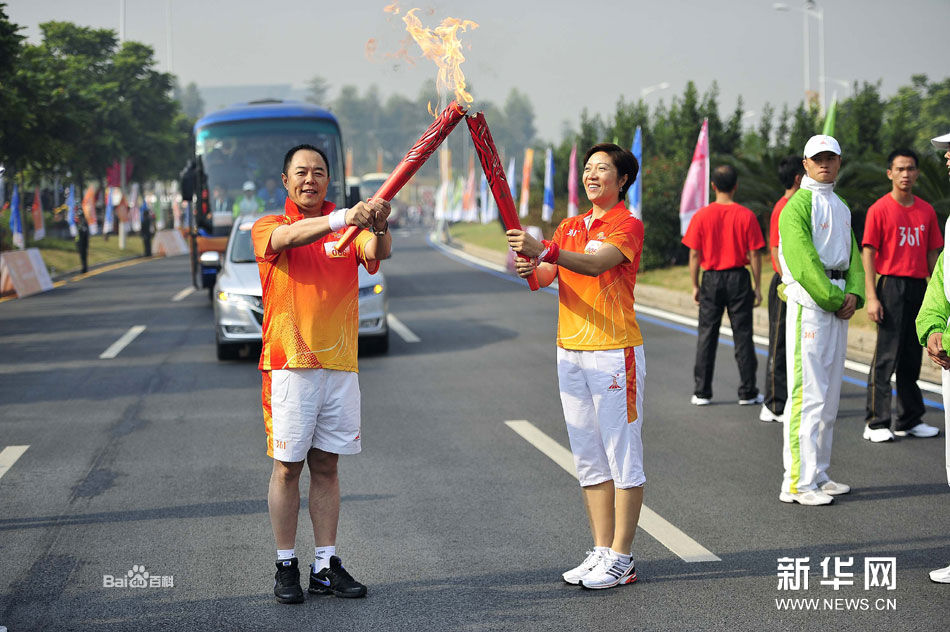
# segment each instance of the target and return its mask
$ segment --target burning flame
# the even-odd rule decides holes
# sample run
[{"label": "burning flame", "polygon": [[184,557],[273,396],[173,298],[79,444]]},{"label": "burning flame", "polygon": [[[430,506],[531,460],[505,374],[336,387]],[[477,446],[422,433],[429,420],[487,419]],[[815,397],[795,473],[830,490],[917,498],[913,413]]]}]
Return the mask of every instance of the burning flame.
[{"label": "burning flame", "polygon": [[398,0],[386,6],[383,10],[387,13],[391,13],[395,15],[398,15],[400,11],[399,3]]},{"label": "burning flame", "polygon": [[454,92],[456,101],[464,108],[473,102],[473,97],[465,89],[465,78],[460,66],[465,59],[462,53],[462,44],[458,36],[459,31],[464,32],[470,29],[476,29],[480,25],[470,20],[462,20],[455,18],[445,18],[439,26],[433,29],[425,28],[415,14],[418,9],[414,8],[407,12],[403,18],[407,30],[422,50],[424,56],[434,61],[438,66],[437,88],[441,94],[449,90]]}]

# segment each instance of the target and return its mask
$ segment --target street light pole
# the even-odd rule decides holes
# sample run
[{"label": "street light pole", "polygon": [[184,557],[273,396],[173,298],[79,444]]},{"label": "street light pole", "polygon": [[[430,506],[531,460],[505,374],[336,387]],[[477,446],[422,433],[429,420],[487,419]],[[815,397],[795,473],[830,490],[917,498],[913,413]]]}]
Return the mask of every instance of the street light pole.
[{"label": "street light pole", "polygon": [[800,9],[794,8],[782,2],[773,3],[773,9],[777,11],[783,11],[797,10],[802,12],[803,16],[803,74],[806,99],[811,92],[810,30],[809,17],[814,16],[818,24],[818,63],[819,67],[818,86],[818,96],[820,111],[825,112],[825,89],[824,85],[825,69],[825,46],[823,9],[817,4],[816,0],[804,0],[804,6]]},{"label": "street light pole", "polygon": [[668,89],[671,85],[665,81],[658,84],[653,85],[642,88],[640,92],[641,98],[644,98],[650,94],[657,91]]}]

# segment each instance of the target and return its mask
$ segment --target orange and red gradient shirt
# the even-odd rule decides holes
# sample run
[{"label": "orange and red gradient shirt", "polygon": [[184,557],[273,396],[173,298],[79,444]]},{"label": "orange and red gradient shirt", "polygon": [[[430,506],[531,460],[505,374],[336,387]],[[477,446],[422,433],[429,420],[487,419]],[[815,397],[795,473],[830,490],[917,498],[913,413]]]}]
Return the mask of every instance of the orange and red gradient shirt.
[{"label": "orange and red gradient shirt", "polygon": [[589,229],[584,220],[592,217],[593,209],[584,214],[566,219],[556,229],[553,239],[561,249],[580,253],[593,254],[604,244],[610,244],[622,252],[627,261],[595,277],[586,276],[558,266],[559,310],[557,334],[557,346],[573,350],[601,350],[634,347],[643,343],[634,308],[634,291],[643,241],[644,231],[642,222],[631,215],[621,201],[600,219],[592,219]]},{"label": "orange and red gradient shirt", "polygon": [[[263,291],[263,346],[259,366],[262,371],[293,368],[320,368],[356,372],[358,343],[358,265],[363,264],[372,274],[378,270],[379,262],[366,260],[365,247],[373,237],[371,233],[361,231],[354,242],[341,253],[333,247],[343,232],[329,234],[310,244],[277,252],[270,248],[271,233],[279,226],[292,224],[305,218],[290,198],[285,201],[285,214],[264,216],[256,221],[252,229],[252,239]],[[321,209],[323,215],[329,214],[336,206],[326,201]]]}]

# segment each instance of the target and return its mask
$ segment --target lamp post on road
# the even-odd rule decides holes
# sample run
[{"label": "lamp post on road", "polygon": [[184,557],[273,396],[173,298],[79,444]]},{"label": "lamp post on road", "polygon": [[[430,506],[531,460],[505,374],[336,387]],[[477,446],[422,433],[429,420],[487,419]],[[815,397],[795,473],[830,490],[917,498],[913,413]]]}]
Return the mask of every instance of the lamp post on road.
[{"label": "lamp post on road", "polygon": [[825,43],[823,10],[815,0],[804,0],[803,8],[796,8],[782,2],[777,2],[772,5],[774,10],[783,12],[792,10],[801,11],[803,15],[803,57],[804,83],[806,98],[811,91],[810,73],[810,39],[809,18],[814,17],[818,24],[818,63],[819,67],[818,84],[818,98],[821,111],[825,111],[825,96],[824,81],[826,77],[825,66]]}]

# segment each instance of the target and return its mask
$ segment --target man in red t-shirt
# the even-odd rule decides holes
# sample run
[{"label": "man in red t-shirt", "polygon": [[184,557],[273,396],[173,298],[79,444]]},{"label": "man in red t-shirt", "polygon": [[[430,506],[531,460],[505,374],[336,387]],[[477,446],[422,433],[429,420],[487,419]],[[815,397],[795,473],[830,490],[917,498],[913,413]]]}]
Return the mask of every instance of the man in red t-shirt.
[{"label": "man in red t-shirt", "polygon": [[787,396],[787,373],[785,349],[785,339],[786,303],[778,295],[778,288],[782,279],[781,267],[778,261],[779,243],[779,218],[782,210],[789,199],[800,187],[805,172],[802,160],[799,156],[792,155],[784,157],[779,163],[778,174],[785,191],[775,204],[771,213],[769,235],[769,242],[772,266],[775,273],[768,289],[769,334],[769,348],[766,371],[765,397],[759,420],[767,422],[781,422]]},{"label": "man in red t-shirt", "polygon": [[[682,241],[690,250],[690,268],[694,300],[699,306],[698,342],[694,372],[695,384],[691,403],[695,405],[711,404],[713,371],[723,310],[728,310],[735,346],[735,355],[740,376],[739,405],[761,404],[764,399],[755,385],[757,365],[753,340],[753,307],[759,305],[762,299],[760,288],[761,264],[758,250],[764,247],[765,242],[757,219],[752,211],[734,202],[733,198],[737,187],[737,172],[731,165],[721,165],[713,171],[711,178],[717,201],[695,212]],[[746,266],[751,263],[753,284]],[[704,270],[701,286],[699,279],[700,266]]]},{"label": "man in red t-shirt", "polygon": [[[926,290],[926,278],[932,272],[943,243],[933,206],[911,193],[919,173],[917,155],[910,149],[897,149],[889,154],[887,176],[892,182],[892,190],[869,207],[864,228],[862,257],[864,265],[868,317],[879,326],[876,347],[869,378],[864,438],[873,442],[893,441],[896,436],[934,437],[939,429],[921,421],[925,410],[921,391],[917,384],[921,365],[921,349],[914,324]],[[896,372],[897,388],[897,417],[891,430],[891,377]]]}]

